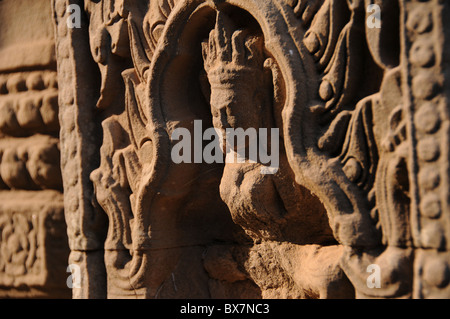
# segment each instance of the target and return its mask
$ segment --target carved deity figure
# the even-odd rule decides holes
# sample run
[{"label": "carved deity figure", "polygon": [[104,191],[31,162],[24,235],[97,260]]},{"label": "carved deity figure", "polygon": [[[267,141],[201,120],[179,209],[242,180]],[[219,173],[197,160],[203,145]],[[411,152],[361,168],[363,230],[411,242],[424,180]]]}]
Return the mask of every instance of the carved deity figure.
[{"label": "carved deity figure", "polygon": [[[273,100],[274,85],[279,85],[272,79],[277,67],[275,61],[264,48],[264,39],[261,34],[253,33],[248,29],[235,30],[232,19],[218,11],[215,28],[210,32],[209,39],[202,43],[204,63],[207,76],[211,88],[210,99],[213,125],[223,140],[222,146],[227,158],[220,186],[220,194],[223,201],[227,204],[234,222],[242,227],[255,244],[274,242],[285,242],[296,245],[296,249],[304,252],[304,256],[311,254],[321,255],[322,251],[315,246],[311,251],[311,245],[332,245],[336,243],[328,223],[326,212],[319,200],[306,189],[296,183],[285,154],[282,139],[276,141],[267,135],[267,143],[248,138],[243,144],[228,140],[227,129],[259,130],[266,129],[269,133],[275,126]],[[264,170],[264,166],[258,158],[253,158],[250,149],[251,143],[258,143],[259,147],[267,145],[268,153],[279,151],[279,167],[273,175]],[[340,246],[332,246],[336,253],[324,252],[330,257],[326,260],[334,265],[324,274],[325,281],[346,280],[335,274],[340,272],[335,262],[339,257]],[[319,291],[316,296],[322,297],[333,295],[328,291]],[[300,277],[309,275],[304,268],[292,270],[303,273]],[[327,284],[317,284],[327,290]],[[280,148],[274,147],[273,143],[281,144]],[[345,294],[346,290],[341,287],[340,293]],[[318,257],[317,262],[325,261]],[[302,288],[303,283],[296,283]]]},{"label": "carved deity figure", "polygon": [[[299,211],[305,211],[305,206],[314,206],[319,224],[326,230],[326,219],[315,198],[295,183],[284,154],[280,154],[280,167],[275,174],[265,174],[262,163],[251,155],[249,149],[251,143],[259,143],[251,138],[244,143],[235,143],[235,141],[227,141],[227,129],[254,129],[258,132],[262,128],[269,130],[274,127],[271,88],[272,82],[270,69],[274,60],[265,57],[263,36],[256,34],[251,34],[249,30],[233,30],[232,20],[219,11],[217,17],[216,26],[211,32],[208,41],[203,43],[203,52],[206,72],[211,88],[210,100],[213,125],[223,138],[222,144],[227,157],[220,189],[221,198],[228,205],[234,221],[245,229],[248,235],[256,241],[265,240],[279,240],[288,237],[290,241],[304,243],[305,237],[316,237],[315,240],[326,242],[332,239],[331,232],[323,232],[319,235],[304,229],[307,234],[290,231],[290,227],[300,222]],[[269,149],[272,143],[266,142]],[[269,135],[267,141],[272,141]],[[303,210],[298,203],[302,203]],[[275,147],[272,151],[278,151]],[[280,153],[285,152],[281,148]]]}]

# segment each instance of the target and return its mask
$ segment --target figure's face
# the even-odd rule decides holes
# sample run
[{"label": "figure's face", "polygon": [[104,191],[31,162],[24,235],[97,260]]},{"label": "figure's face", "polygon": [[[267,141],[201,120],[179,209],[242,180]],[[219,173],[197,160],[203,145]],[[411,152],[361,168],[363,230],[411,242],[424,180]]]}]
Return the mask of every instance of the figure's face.
[{"label": "figure's face", "polygon": [[211,94],[211,108],[213,119],[213,127],[221,131],[224,141],[224,146],[226,142],[226,129],[229,128],[234,129],[241,128],[245,130],[249,128],[259,129],[261,124],[261,99],[252,92],[245,92],[244,90],[228,89],[213,88]]}]

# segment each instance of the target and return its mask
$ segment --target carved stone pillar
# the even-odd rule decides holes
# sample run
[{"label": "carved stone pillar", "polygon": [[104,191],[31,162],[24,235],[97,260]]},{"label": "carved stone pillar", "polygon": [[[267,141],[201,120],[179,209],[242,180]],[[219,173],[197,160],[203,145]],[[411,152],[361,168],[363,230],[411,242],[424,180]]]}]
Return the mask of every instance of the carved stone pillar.
[{"label": "carved stone pillar", "polygon": [[[74,298],[417,298],[450,297],[448,178],[448,66],[450,28],[445,18],[450,6],[446,1],[390,0],[222,0],[165,0],[161,1],[105,0],[53,0],[53,11],[56,26],[62,161],[66,217],[71,251],[70,262],[82,266],[82,286],[74,291]],[[279,139],[272,139],[269,148],[279,150],[279,167],[270,175],[262,160],[242,156],[239,163],[201,161],[195,142],[210,127],[224,133],[230,128],[279,130]],[[172,153],[178,142],[173,132],[189,132],[194,151],[192,163],[177,164]],[[69,4],[81,7],[81,28],[68,28]],[[366,22],[373,17],[367,6],[375,4],[380,11],[380,27]],[[370,269],[379,269],[375,287],[369,283]],[[231,155],[251,147],[246,144],[243,149],[228,149]]]},{"label": "carved stone pillar", "polygon": [[60,166],[59,130],[58,111],[58,88],[56,68],[55,41],[51,11],[51,2],[44,0],[29,0],[23,1],[5,0],[0,2],[0,297],[23,298],[70,298],[71,292],[66,285],[67,271],[67,261],[69,253],[64,215],[63,189]]}]

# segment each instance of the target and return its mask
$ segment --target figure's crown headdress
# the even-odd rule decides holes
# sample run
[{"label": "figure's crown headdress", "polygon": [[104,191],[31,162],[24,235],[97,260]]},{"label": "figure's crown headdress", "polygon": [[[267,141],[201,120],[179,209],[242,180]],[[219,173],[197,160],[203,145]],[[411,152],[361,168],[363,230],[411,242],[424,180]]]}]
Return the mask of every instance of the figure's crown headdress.
[{"label": "figure's crown headdress", "polygon": [[221,85],[246,84],[249,80],[253,85],[263,78],[264,66],[263,40],[262,36],[253,35],[247,30],[235,30],[233,23],[230,18],[220,11],[217,14],[215,28],[210,32],[209,39],[202,42],[202,48],[205,70],[212,86]]}]

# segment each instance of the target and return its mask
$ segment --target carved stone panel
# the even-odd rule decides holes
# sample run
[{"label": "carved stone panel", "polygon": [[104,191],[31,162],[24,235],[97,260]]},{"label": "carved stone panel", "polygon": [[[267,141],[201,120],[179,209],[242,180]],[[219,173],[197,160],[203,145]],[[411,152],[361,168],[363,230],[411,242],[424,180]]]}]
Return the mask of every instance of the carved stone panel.
[{"label": "carved stone panel", "polygon": [[0,298],[71,298],[71,292],[66,285],[67,271],[67,262],[69,251],[64,213],[63,185],[60,166],[58,85],[56,68],[55,39],[53,28],[51,2],[46,0],[26,0],[22,1],[2,0],[0,4]]},{"label": "carved stone panel", "polygon": [[[446,298],[450,297],[448,146],[448,59],[450,51],[448,16],[450,6],[446,1],[386,0],[222,0],[101,1],[53,0],[59,92],[60,148],[66,219],[71,251],[70,261],[82,268],[82,286],[72,291],[75,298]],[[73,7],[80,8],[80,27],[69,27]],[[230,132],[247,132],[245,143],[236,145]],[[51,183],[36,177],[22,161],[36,186]],[[16,124],[25,127],[31,125],[25,120]]]}]

